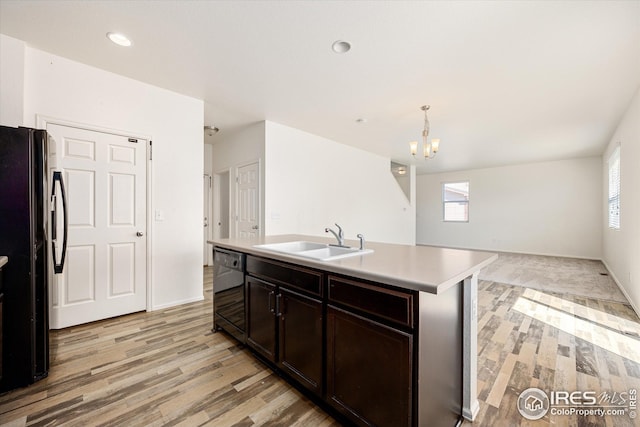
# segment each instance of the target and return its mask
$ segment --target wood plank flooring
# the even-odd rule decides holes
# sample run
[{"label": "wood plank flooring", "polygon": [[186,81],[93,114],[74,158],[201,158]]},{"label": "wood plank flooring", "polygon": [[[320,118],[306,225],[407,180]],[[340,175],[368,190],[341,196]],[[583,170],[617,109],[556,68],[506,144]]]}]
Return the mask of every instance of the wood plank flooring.
[{"label": "wood plank flooring", "polygon": [[[0,425],[7,426],[298,426],[338,426],[337,422],[273,373],[224,333],[212,333],[212,270],[205,269],[205,300],[151,313],[141,313],[51,332],[51,367],[49,377],[31,386],[0,395]],[[531,386],[546,390],[585,390],[621,392],[631,388],[640,389],[640,323],[629,305],[561,294],[544,293],[530,289],[485,281],[479,284],[478,331],[480,412],[475,423],[465,422],[464,426],[637,426],[628,416],[590,417],[548,415],[538,421],[526,421],[515,407],[519,392]]]},{"label": "wood plank flooring", "polygon": [[608,393],[612,402],[621,403],[619,397],[628,398],[629,389],[640,390],[640,322],[630,306],[626,304],[563,294],[556,294],[522,287],[484,281],[479,283],[478,302],[478,392],[480,403],[480,413],[474,423],[464,422],[463,426],[591,426],[632,426],[640,424],[628,415],[603,416],[553,415],[549,412],[540,420],[528,421],[519,414],[516,404],[520,393],[530,387],[540,388],[548,394],[552,391],[594,391],[598,400],[598,407],[606,406],[607,402],[600,403],[601,393]]},{"label": "wood plank flooring", "polygon": [[51,332],[51,368],[47,378],[29,387],[0,395],[0,425],[17,426],[48,426],[57,425],[80,426],[265,426],[273,425],[334,426],[339,424],[273,373],[233,340],[223,333],[212,333],[212,269],[205,269],[205,300],[151,313],[140,313]]}]

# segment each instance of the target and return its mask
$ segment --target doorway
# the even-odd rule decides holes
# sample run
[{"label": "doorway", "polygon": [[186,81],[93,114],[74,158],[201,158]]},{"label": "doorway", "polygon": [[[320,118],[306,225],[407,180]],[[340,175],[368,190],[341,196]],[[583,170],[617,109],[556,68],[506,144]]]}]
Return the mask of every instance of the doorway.
[{"label": "doorway", "polygon": [[260,172],[259,163],[255,162],[239,167],[237,171],[236,188],[237,200],[236,225],[236,236],[242,238],[254,238],[260,236],[260,177]]},{"label": "doorway", "polygon": [[58,329],[144,310],[147,306],[147,207],[148,191],[147,184],[148,140],[46,121],[45,127],[51,137],[49,145],[50,157],[49,168],[62,172],[67,194],[68,218],[68,249],[64,273],[52,277],[50,292],[50,328]]},{"label": "doorway", "polygon": [[230,232],[230,172],[228,170],[214,174],[213,181],[214,193],[213,216],[214,220],[213,235],[214,238],[229,238]]}]

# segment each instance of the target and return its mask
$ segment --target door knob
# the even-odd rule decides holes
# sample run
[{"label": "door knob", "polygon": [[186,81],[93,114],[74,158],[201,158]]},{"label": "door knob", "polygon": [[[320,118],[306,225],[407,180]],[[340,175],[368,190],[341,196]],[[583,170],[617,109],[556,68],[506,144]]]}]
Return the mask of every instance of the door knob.
[{"label": "door knob", "polygon": [[256,225],[252,227],[252,229],[257,230],[259,228],[258,225]]},{"label": "door knob", "polygon": [[145,234],[141,231],[137,231],[139,232],[136,232],[136,236],[141,237]]}]

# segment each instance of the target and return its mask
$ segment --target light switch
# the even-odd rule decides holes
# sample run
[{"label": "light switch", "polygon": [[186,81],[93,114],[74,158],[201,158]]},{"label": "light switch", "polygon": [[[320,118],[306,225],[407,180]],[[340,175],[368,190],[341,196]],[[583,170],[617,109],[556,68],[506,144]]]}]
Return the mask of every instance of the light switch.
[{"label": "light switch", "polygon": [[164,214],[162,210],[156,209],[155,211],[154,218],[156,222],[160,222],[164,221]]}]

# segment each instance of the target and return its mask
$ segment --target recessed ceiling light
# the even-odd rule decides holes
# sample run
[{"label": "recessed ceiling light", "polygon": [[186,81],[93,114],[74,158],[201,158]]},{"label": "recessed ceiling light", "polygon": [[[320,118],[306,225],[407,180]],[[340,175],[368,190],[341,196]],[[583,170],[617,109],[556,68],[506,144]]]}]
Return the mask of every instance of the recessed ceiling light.
[{"label": "recessed ceiling light", "polygon": [[109,32],[106,35],[112,42],[121,46],[128,47],[132,45],[132,44],[131,40],[121,33]]},{"label": "recessed ceiling light", "polygon": [[366,123],[367,121],[367,119],[365,118],[360,118],[356,119],[356,122],[359,123]]},{"label": "recessed ceiling light", "polygon": [[351,44],[348,42],[340,40],[336,40],[332,45],[332,50],[336,53],[340,53],[340,54],[348,52],[351,48]]}]

